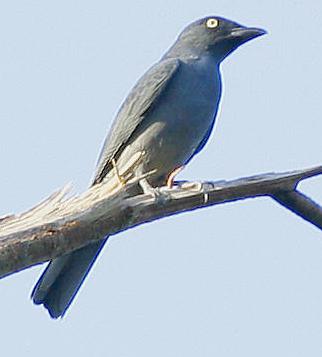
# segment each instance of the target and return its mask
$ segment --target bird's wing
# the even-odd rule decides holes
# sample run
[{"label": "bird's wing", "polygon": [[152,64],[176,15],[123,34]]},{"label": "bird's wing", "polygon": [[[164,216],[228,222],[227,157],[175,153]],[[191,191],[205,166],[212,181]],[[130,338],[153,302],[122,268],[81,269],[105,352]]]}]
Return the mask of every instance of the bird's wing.
[{"label": "bird's wing", "polygon": [[160,62],[155,65],[148,71],[144,75],[137,83],[132,90],[121,107],[109,133],[105,141],[100,155],[98,161],[97,168],[93,183],[94,184],[101,182],[107,173],[111,168],[111,160],[119,155],[125,145],[134,132],[143,121],[147,113],[157,102],[160,95],[164,92],[171,81],[174,77],[180,66],[180,60],[176,59],[168,59]]}]

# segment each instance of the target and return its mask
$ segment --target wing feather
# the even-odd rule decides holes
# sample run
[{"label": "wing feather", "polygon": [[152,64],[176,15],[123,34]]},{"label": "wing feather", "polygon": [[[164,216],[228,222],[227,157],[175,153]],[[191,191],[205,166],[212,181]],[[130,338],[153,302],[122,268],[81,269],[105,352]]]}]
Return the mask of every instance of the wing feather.
[{"label": "wing feather", "polygon": [[180,61],[177,59],[168,59],[160,62],[155,65],[139,80],[130,93],[121,107],[114,121],[111,129],[104,143],[98,162],[96,173],[93,184],[100,183],[111,168],[111,160],[118,156],[134,132],[140,125],[149,111],[156,103],[159,97],[166,89],[180,67]]}]

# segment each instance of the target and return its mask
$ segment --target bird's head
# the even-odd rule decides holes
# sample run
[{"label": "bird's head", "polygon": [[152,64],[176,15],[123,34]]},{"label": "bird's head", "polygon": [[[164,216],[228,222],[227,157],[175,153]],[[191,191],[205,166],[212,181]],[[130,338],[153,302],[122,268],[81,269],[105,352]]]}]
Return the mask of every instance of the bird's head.
[{"label": "bird's head", "polygon": [[173,46],[169,51],[171,54],[176,53],[182,55],[201,55],[205,53],[210,53],[220,62],[242,44],[263,35],[267,32],[262,29],[250,27],[246,27],[234,22],[221,17],[214,16],[210,16],[196,21],[187,26],[181,33]]}]

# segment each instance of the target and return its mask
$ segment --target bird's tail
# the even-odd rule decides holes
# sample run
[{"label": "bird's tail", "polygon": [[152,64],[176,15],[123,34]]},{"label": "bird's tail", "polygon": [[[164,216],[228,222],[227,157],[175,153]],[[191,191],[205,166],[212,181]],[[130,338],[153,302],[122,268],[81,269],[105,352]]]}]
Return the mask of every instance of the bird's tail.
[{"label": "bird's tail", "polygon": [[80,249],[55,259],[50,262],[38,281],[33,290],[32,295],[33,302],[36,304],[43,304],[48,311],[52,318],[62,317],[70,305],[94,263],[99,253],[103,247],[107,239],[107,238],[102,241],[95,242]]}]

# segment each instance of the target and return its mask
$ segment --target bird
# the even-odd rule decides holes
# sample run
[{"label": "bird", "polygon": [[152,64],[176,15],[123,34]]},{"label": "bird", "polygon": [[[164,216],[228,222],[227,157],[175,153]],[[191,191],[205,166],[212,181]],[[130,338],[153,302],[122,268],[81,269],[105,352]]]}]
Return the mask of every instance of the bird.
[{"label": "bird", "polygon": [[[208,16],[197,20],[185,27],[173,44],[159,60],[137,82],[121,106],[103,145],[92,184],[96,185],[104,181],[115,168],[121,169],[137,152],[144,152],[144,159],[135,169],[134,174],[139,176],[147,172],[153,173],[139,182],[142,192],[150,192],[163,185],[172,187],[174,175],[203,149],[213,129],[221,98],[222,86],[220,66],[224,59],[241,45],[266,33],[263,29],[244,26],[236,22],[217,16]],[[54,259],[50,262],[33,289],[32,297],[34,304],[43,304],[52,318],[63,317],[73,300],[108,238],[100,240],[75,251]]]}]

